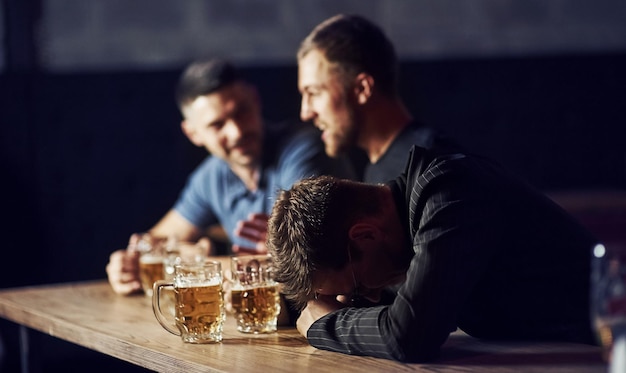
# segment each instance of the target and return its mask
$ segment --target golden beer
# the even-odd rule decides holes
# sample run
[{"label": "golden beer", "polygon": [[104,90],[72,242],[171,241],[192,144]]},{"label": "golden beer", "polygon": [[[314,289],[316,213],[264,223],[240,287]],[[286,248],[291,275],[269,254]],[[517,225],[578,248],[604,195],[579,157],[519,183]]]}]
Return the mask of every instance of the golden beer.
[{"label": "golden beer", "polygon": [[175,316],[176,324],[182,335],[184,341],[191,343],[218,342],[222,340],[222,330],[225,317],[222,289],[221,283],[216,285],[214,281],[211,285],[196,284],[188,287],[176,287],[176,305]]},{"label": "golden beer", "polygon": [[278,285],[266,285],[255,287],[247,287],[244,289],[233,289],[231,293],[231,298],[232,305],[237,321],[237,327],[238,331],[248,333],[264,333],[276,331],[277,317],[280,311],[280,303]]},{"label": "golden beer", "polygon": [[164,271],[163,258],[159,256],[154,256],[149,254],[145,254],[140,257],[139,262],[139,271],[141,284],[144,291],[146,295],[151,297],[153,292],[153,286],[154,282],[164,279]]},{"label": "golden beer", "polygon": [[595,319],[595,326],[597,337],[602,347],[602,355],[604,360],[608,362],[612,361],[612,353],[617,337],[626,330],[626,322],[623,318],[617,317],[608,317],[601,319]]}]

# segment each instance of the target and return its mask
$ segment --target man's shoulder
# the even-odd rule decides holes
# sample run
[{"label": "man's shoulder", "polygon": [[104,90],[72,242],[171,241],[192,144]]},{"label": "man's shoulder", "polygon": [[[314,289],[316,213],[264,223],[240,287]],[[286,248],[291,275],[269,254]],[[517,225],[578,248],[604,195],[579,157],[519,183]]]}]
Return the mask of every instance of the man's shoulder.
[{"label": "man's shoulder", "polygon": [[387,167],[391,166],[397,168],[405,165],[412,148],[417,147],[424,150],[421,156],[425,157],[437,154],[462,151],[461,147],[445,135],[440,131],[432,127],[425,126],[418,122],[412,122],[399,133],[380,160],[381,166]]},{"label": "man's shoulder", "polygon": [[405,149],[407,149],[415,145],[428,149],[439,148],[445,151],[460,150],[464,150],[462,145],[444,131],[440,129],[422,124],[422,123],[414,121],[404,128],[402,132],[397,137],[398,147]]},{"label": "man's shoulder", "polygon": [[475,160],[477,158],[472,154],[468,153],[454,147],[437,147],[429,149],[414,145],[410,149],[405,171],[409,177],[414,177],[418,175],[428,174],[431,179],[451,172],[455,173],[464,169],[467,167],[464,161],[470,158]]},{"label": "man's shoulder", "polygon": [[437,137],[440,136],[440,132],[434,128],[426,126],[418,122],[412,122],[402,130],[402,131],[397,137],[398,143],[410,144],[411,145],[417,145],[426,148],[430,148]]}]

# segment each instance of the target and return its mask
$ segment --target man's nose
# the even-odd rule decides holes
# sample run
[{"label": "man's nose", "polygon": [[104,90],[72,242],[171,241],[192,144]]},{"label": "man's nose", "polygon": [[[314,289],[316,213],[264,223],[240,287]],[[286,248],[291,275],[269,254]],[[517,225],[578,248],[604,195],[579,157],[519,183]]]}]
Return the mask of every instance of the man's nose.
[{"label": "man's nose", "polygon": [[223,133],[230,141],[239,139],[242,135],[243,131],[242,128],[242,124],[237,121],[231,119],[226,122],[223,128]]},{"label": "man's nose", "polygon": [[314,119],[314,113],[307,99],[303,96],[301,102],[301,107],[300,116],[302,121],[306,122],[311,120]]}]

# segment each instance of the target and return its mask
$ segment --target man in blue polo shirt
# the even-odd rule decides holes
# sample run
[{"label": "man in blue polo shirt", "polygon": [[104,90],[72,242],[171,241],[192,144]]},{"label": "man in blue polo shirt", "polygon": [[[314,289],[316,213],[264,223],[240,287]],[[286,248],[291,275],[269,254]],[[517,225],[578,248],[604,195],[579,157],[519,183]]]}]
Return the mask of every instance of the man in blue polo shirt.
[{"label": "man in blue polo shirt", "polygon": [[[331,159],[325,154],[323,145],[316,130],[303,124],[286,123],[269,125],[262,120],[260,99],[255,88],[243,80],[232,65],[223,60],[210,60],[191,64],[182,74],[176,90],[176,100],[184,119],[181,124],[182,130],[194,145],[204,147],[210,154],[190,176],[177,202],[149,232],[152,237],[161,238],[175,236],[178,240],[195,241],[202,237],[210,225],[221,224],[233,245],[232,252],[265,250],[265,236],[267,221],[277,191],[290,188],[295,181],[312,175],[331,174],[350,178],[354,176],[349,163]],[[132,250],[118,250],[111,255],[107,268],[109,281],[116,292],[124,295],[140,290],[137,253]]]}]

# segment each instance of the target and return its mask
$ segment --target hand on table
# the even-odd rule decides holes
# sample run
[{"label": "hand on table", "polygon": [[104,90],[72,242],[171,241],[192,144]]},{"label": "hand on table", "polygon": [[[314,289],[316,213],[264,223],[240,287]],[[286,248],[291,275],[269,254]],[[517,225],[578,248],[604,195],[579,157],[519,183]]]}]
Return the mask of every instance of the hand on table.
[{"label": "hand on table", "polygon": [[296,322],[296,326],[300,334],[306,337],[308,330],[313,323],[324,316],[332,312],[345,307],[347,305],[337,300],[336,296],[330,295],[319,295],[317,299],[309,300],[306,307],[302,311]]},{"label": "hand on table", "polygon": [[139,274],[139,252],[135,250],[117,250],[111,254],[109,262],[106,267],[106,270],[109,282],[115,292],[119,294],[126,295],[137,292],[142,290]]},{"label": "hand on table", "polygon": [[250,214],[247,220],[239,221],[234,233],[237,236],[256,243],[254,247],[246,247],[239,245],[233,245],[232,248],[233,252],[237,254],[264,254],[268,252],[266,244],[267,232],[267,224],[269,217],[267,214],[256,213],[258,214]]},{"label": "hand on table", "polygon": [[148,242],[152,245],[152,239],[149,234],[144,234],[136,233],[131,235],[127,249],[123,250],[118,250],[112,253],[106,268],[108,280],[114,291],[119,294],[126,295],[134,293],[142,290],[139,272],[139,259],[142,242]]}]

